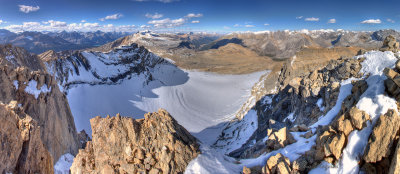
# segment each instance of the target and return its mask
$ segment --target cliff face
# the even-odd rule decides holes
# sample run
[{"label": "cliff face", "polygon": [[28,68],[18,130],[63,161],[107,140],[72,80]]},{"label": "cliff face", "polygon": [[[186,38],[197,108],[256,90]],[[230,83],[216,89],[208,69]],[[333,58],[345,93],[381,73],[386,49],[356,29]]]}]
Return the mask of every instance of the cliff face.
[{"label": "cliff face", "polygon": [[9,46],[0,46],[0,102],[4,103],[8,103],[12,101],[16,101],[18,106],[35,121],[40,128],[37,135],[39,136],[45,147],[50,153],[55,162],[61,155],[67,153],[76,154],[78,150],[79,144],[76,130],[72,115],[66,97],[59,89],[54,77],[47,73],[43,64],[38,57],[27,52],[21,48]]},{"label": "cliff face", "polygon": [[0,138],[1,142],[0,155],[0,173],[53,173],[53,158],[41,140],[41,129],[38,123],[23,111],[23,108],[17,106],[16,100],[7,105],[0,103]]},{"label": "cliff face", "polygon": [[188,163],[200,153],[197,141],[188,131],[177,123],[167,111],[163,110],[159,110],[158,112],[146,114],[144,119],[135,120],[131,118],[119,116],[102,118],[96,117],[90,120],[92,131],[92,141],[88,142],[85,149],[80,150],[73,163],[71,170],[72,173],[135,173],[139,172],[152,173],[183,173]]}]

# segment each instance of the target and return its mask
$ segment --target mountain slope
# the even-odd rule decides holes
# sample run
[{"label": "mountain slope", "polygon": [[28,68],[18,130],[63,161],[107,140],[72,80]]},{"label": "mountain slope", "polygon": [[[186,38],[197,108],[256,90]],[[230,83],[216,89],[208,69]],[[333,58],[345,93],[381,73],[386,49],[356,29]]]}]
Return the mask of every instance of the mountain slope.
[{"label": "mountain slope", "polygon": [[[44,145],[46,150],[50,152],[52,161],[56,161],[61,155],[67,153],[76,154],[80,145],[72,115],[65,95],[59,89],[56,81],[53,76],[48,73],[45,66],[37,56],[32,54],[21,48],[8,45],[0,45],[0,102],[7,104],[14,102],[18,109],[31,117],[32,119],[41,128],[34,131],[40,131],[39,135],[35,133],[35,137],[39,136]],[[40,141],[35,139],[34,141]]]}]

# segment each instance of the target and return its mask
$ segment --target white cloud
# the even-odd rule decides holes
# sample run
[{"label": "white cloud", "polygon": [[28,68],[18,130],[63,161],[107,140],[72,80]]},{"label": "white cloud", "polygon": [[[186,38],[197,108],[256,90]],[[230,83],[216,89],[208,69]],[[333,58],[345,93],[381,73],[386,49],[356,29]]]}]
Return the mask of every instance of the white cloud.
[{"label": "white cloud", "polygon": [[336,19],[330,19],[329,18],[328,23],[336,23]]},{"label": "white cloud", "polygon": [[134,25],[125,25],[115,26],[112,24],[101,25],[98,23],[75,23],[67,24],[66,22],[50,20],[48,21],[42,22],[42,24],[38,22],[25,22],[24,21],[22,25],[13,25],[5,26],[4,28],[8,30],[16,32],[29,31],[64,31],[62,30],[69,31],[84,31],[82,32],[95,31],[99,30],[105,32],[114,31],[131,32],[136,30],[136,26]]},{"label": "white cloud", "polygon": [[185,17],[189,18],[193,18],[202,17],[204,15],[200,13],[197,14],[191,13],[187,14]]},{"label": "white cloud", "polygon": [[146,12],[145,17],[153,19],[158,19],[163,17],[163,14],[159,14],[157,13],[153,14],[147,13]]},{"label": "white cloud", "polygon": [[98,19],[101,21],[110,20],[115,20],[120,18],[124,16],[120,13],[118,13],[116,14],[110,15],[103,18]]},{"label": "white cloud", "polygon": [[144,2],[153,1],[167,3],[176,2],[180,0],[131,0],[133,1],[140,2]]},{"label": "white cloud", "polygon": [[190,13],[185,16],[177,19],[172,19],[168,18],[155,20],[148,21],[148,25],[149,24],[153,25],[153,27],[158,28],[169,28],[178,27],[183,25],[189,22],[193,23],[197,23],[201,22],[197,20],[191,21],[189,20],[192,18],[196,18],[201,17],[204,15],[200,13],[196,14],[194,13]]},{"label": "white cloud", "polygon": [[302,19],[304,17],[302,16],[297,16],[296,19]]},{"label": "white cloud", "polygon": [[81,20],[81,24],[82,23],[88,22],[85,20]]},{"label": "white cloud", "polygon": [[38,6],[32,6],[22,5],[18,5],[19,7],[19,11],[26,13],[35,12],[33,11],[37,11],[41,8]]},{"label": "white cloud", "polygon": [[225,29],[232,29],[230,27],[226,26],[222,27]]},{"label": "white cloud", "polygon": [[267,23],[264,23],[264,26],[269,26],[271,24]]},{"label": "white cloud", "polygon": [[311,21],[315,22],[319,21],[319,18],[311,17],[310,18],[306,18],[303,20],[307,21]]},{"label": "white cloud", "polygon": [[2,20],[0,20],[0,24],[1,24],[5,21]]},{"label": "white cloud", "polygon": [[150,26],[146,25],[141,25],[140,28],[150,28]]},{"label": "white cloud", "polygon": [[381,22],[381,20],[379,19],[368,19],[370,20],[365,20],[360,23],[364,24],[380,24]]},{"label": "white cloud", "polygon": [[387,22],[394,23],[395,23],[395,21],[391,19],[389,19],[388,17]]},{"label": "white cloud", "polygon": [[198,20],[194,20],[196,21],[191,21],[191,23],[200,23],[200,21]]},{"label": "white cloud", "polygon": [[45,24],[50,24],[51,27],[63,27],[67,26],[67,23],[65,22],[60,21],[48,20],[50,21],[41,22]]},{"label": "white cloud", "polygon": [[256,27],[254,25],[245,25],[246,28]]},{"label": "white cloud", "polygon": [[186,19],[184,18],[180,18],[171,20],[170,18],[165,18],[167,19],[155,20],[149,21],[148,24],[152,24],[155,28],[171,28],[181,26],[186,23]]},{"label": "white cloud", "polygon": [[240,27],[242,25],[238,24],[235,24],[234,27]]}]

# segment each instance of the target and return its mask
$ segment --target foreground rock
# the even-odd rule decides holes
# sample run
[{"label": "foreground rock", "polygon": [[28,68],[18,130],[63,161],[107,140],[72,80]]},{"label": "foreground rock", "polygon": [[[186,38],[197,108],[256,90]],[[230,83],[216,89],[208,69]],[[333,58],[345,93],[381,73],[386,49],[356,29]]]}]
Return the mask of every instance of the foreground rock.
[{"label": "foreground rock", "polygon": [[46,173],[50,174],[53,173],[53,159],[49,152],[44,145],[41,139],[40,127],[37,122],[28,115],[23,112],[22,108],[18,107],[16,101],[12,101],[9,105],[0,104],[0,138],[1,142],[0,151],[0,173]]},{"label": "foreground rock", "polygon": [[186,129],[181,126],[173,119],[169,113],[161,109],[158,112],[145,114],[145,119],[135,120],[131,118],[119,116],[103,118],[97,117],[90,120],[92,129],[92,141],[87,142],[86,148],[80,151],[76,157],[71,168],[71,173],[161,173],[180,173],[184,172],[188,163],[200,153],[197,141]]},{"label": "foreground rock", "polygon": [[395,137],[399,129],[400,119],[396,111],[390,109],[387,113],[379,117],[379,119],[376,124],[370,137],[368,143],[368,145],[365,151],[364,157],[363,157],[366,162],[376,162],[382,160],[382,158],[390,156],[390,149],[393,145]]},{"label": "foreground rock", "polygon": [[[78,151],[79,143],[73,117],[65,94],[61,92],[54,77],[47,72],[46,68],[40,59],[35,55],[28,52],[21,48],[8,45],[0,45],[0,102],[5,103],[9,103],[15,100],[21,109],[40,125],[40,137],[46,148],[50,153],[54,161],[57,161],[60,156],[66,153],[76,154]],[[0,144],[4,142],[2,140]]]}]

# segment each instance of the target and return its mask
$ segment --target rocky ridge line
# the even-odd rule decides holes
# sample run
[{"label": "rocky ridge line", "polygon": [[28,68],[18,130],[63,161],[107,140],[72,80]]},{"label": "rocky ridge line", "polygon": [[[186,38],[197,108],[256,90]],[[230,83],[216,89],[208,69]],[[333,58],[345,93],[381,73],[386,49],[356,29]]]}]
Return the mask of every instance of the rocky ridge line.
[{"label": "rocky ridge line", "polygon": [[134,119],[127,117],[122,117],[119,115],[112,117],[107,116],[106,118],[96,117],[90,120],[92,129],[92,141],[87,142],[86,148],[79,151],[75,159],[71,168],[71,173],[149,173],[153,174],[160,173],[183,173],[188,163],[200,153],[197,141],[188,131],[177,123],[177,121],[166,111],[161,109],[157,112],[145,114],[144,119]]}]

